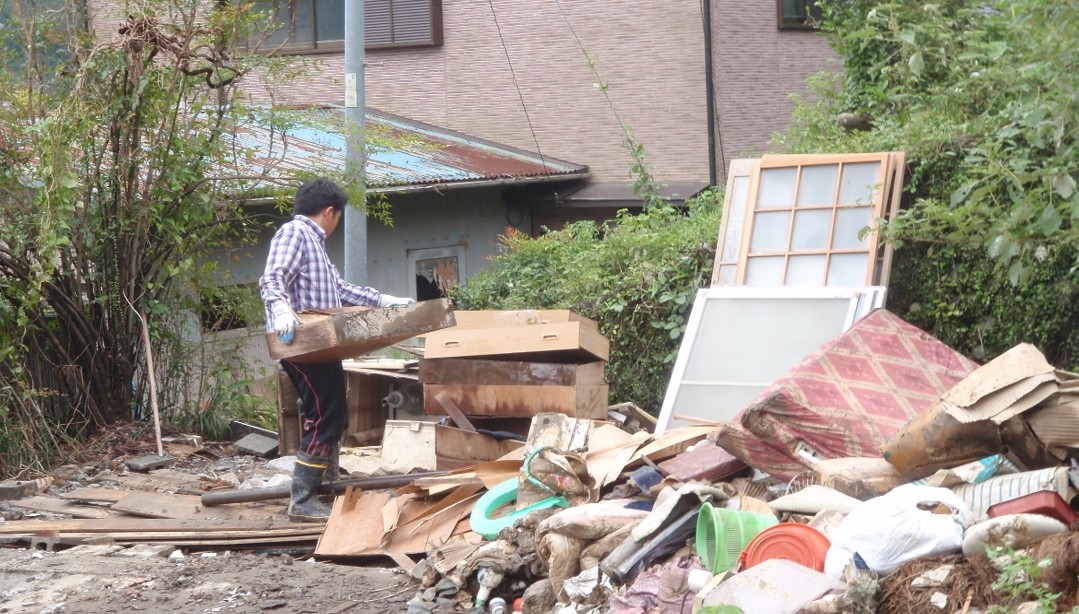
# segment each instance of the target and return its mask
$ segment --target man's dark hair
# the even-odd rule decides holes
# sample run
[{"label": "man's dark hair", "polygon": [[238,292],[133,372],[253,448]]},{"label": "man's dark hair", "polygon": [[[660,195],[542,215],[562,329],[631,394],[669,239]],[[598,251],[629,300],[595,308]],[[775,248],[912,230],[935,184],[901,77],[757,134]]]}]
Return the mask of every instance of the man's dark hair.
[{"label": "man's dark hair", "polygon": [[347,195],[338,185],[328,178],[318,178],[304,183],[298,190],[294,198],[294,215],[312,216],[317,214],[328,206],[332,206],[337,211],[343,211],[348,199]]}]

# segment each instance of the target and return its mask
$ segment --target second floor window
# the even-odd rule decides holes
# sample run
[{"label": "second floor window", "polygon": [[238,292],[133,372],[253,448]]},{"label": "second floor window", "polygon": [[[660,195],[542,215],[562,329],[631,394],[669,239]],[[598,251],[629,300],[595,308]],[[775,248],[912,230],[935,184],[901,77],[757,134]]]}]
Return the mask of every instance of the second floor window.
[{"label": "second floor window", "polygon": [[[259,0],[255,8],[271,15],[276,28],[257,37],[251,44],[264,51],[279,50],[289,52],[318,51],[336,51],[344,48],[345,30],[345,0]],[[441,0],[364,0],[364,33],[366,49],[420,46],[436,46],[442,44],[442,19]]]},{"label": "second floor window", "polygon": [[822,11],[816,0],[777,0],[778,25],[779,29],[811,29],[815,27],[813,23],[822,20]]}]

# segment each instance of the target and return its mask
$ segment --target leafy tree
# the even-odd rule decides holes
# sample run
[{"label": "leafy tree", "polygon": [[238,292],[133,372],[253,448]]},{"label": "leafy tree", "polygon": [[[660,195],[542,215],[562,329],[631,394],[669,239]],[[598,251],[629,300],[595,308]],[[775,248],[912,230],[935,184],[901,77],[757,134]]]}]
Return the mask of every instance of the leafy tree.
[{"label": "leafy tree", "polygon": [[[883,233],[898,249],[891,305],[964,352],[987,359],[1020,341],[1034,341],[1062,368],[1077,361],[1076,267],[1079,263],[1079,211],[1077,125],[1079,118],[1079,5],[1041,0],[961,0],[939,4],[908,1],[834,0],[826,3],[822,28],[844,63],[842,74],[816,78],[817,102],[800,104],[795,113],[795,125],[780,141],[785,148],[794,152],[903,150],[908,152],[907,206]],[[843,117],[861,117],[868,129],[851,129]],[[1017,303],[1016,296],[1028,297],[1030,304]]]},{"label": "leafy tree", "polygon": [[[145,317],[152,330],[158,385],[174,418],[186,415],[191,423],[220,428],[216,404],[242,401],[227,370],[199,353],[198,298],[211,293],[220,304],[235,300],[219,296],[220,275],[202,256],[212,249],[247,241],[258,222],[242,206],[242,196],[280,195],[296,178],[256,166],[241,137],[252,118],[275,131],[297,121],[285,114],[243,106],[238,90],[245,74],[256,68],[272,78],[295,70],[294,63],[264,55],[241,53],[250,32],[260,30],[266,17],[243,2],[205,2],[190,0],[129,0],[123,3],[124,20],[115,32],[98,31],[99,39],[86,35],[82,0],[11,0],[4,3],[0,33],[0,349],[0,475],[52,461],[64,439],[82,437],[96,427],[140,416],[149,405],[141,325]],[[246,302],[252,318],[261,318],[257,301]]]},{"label": "leafy tree", "polygon": [[570,309],[597,321],[612,345],[608,373],[611,402],[630,401],[655,411],[661,404],[696,290],[706,284],[711,275],[720,210],[715,192],[706,192],[690,203],[685,213],[655,199],[645,212],[633,215],[623,211],[615,222],[603,228],[590,221],[574,223],[535,239],[512,230],[502,237],[502,249],[490,268],[477,274],[455,290],[455,299],[461,309]]}]

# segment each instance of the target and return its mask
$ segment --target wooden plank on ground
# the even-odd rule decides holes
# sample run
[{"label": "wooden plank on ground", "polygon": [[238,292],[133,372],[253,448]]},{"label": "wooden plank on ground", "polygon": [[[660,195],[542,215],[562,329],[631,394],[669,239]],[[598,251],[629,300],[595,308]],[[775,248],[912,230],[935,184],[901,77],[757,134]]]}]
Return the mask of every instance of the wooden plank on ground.
[{"label": "wooden plank on ground", "polygon": [[76,503],[55,497],[45,496],[37,496],[9,502],[12,507],[30,511],[69,515],[76,518],[97,519],[108,518],[114,515],[109,510],[98,507],[80,505]]},{"label": "wooden plank on ground", "polygon": [[391,497],[390,493],[380,492],[367,492],[349,487],[344,494],[336,498],[324,531],[315,549],[315,554],[321,556],[357,556],[381,554],[379,546],[385,531],[382,510]]},{"label": "wooden plank on ground", "polygon": [[132,492],[111,506],[113,510],[150,518],[168,519],[258,518],[274,516],[277,510],[268,510],[264,508],[251,508],[240,506],[215,506],[209,509],[203,506],[199,496],[149,492]]},{"label": "wooden plank on ground", "polygon": [[127,495],[130,491],[124,490],[90,487],[79,487],[69,492],[59,495],[62,499],[85,503],[108,504],[113,504],[117,502]]},{"label": "wooden plank on ground", "polygon": [[[297,523],[290,522],[285,516],[280,514],[275,518],[226,519],[156,519],[113,516],[108,518],[96,519],[76,519],[49,521],[23,520],[0,523],[0,534],[32,534],[36,531],[49,531],[95,533],[156,532],[195,532],[206,533],[236,531],[266,531],[274,529],[292,529],[298,527]],[[301,528],[309,528],[306,524]]]}]

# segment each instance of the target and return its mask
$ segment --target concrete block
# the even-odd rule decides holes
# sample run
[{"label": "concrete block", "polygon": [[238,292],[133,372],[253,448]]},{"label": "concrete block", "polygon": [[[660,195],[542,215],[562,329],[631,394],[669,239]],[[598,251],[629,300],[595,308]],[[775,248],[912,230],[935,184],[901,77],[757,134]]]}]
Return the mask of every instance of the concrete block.
[{"label": "concrete block", "polygon": [[145,455],[126,460],[125,464],[130,471],[147,472],[156,469],[167,467],[175,462],[176,458],[154,455]]},{"label": "concrete block", "polygon": [[24,498],[32,495],[38,493],[39,483],[35,480],[22,481],[12,480],[0,482],[0,500],[15,500]]},{"label": "concrete block", "polygon": [[250,433],[238,441],[233,444],[237,451],[241,453],[250,454],[260,457],[268,458],[277,454],[279,442],[276,438],[272,438],[256,433]]},{"label": "concrete block", "polygon": [[706,441],[701,443],[687,451],[663,462],[658,465],[659,469],[669,476],[681,481],[698,480],[713,481],[732,474],[746,467],[741,461],[722,448]]}]

